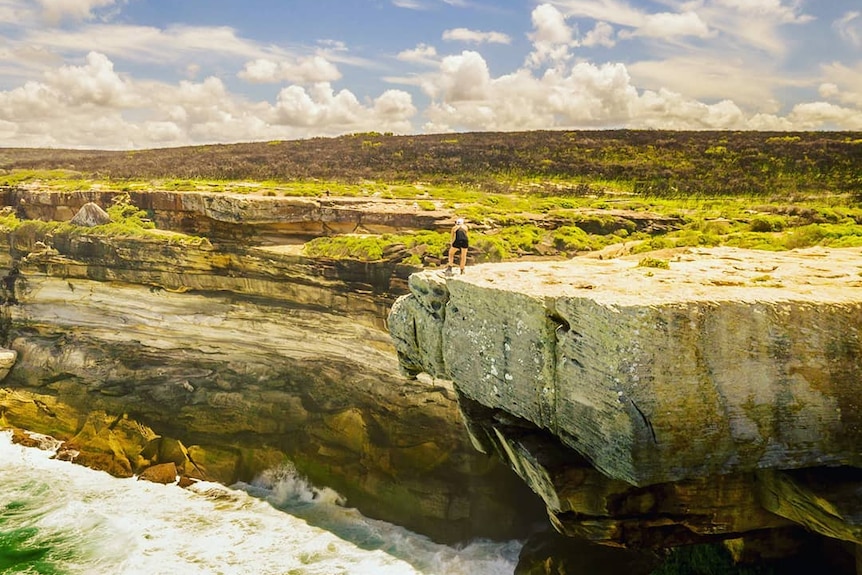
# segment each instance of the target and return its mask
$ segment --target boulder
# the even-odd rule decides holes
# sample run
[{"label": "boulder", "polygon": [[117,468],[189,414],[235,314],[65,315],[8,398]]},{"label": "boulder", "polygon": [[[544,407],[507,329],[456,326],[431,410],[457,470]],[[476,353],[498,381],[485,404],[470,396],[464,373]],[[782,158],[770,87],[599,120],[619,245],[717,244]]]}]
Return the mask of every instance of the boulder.
[{"label": "boulder", "polygon": [[0,382],[4,379],[14,365],[17,359],[17,351],[6,348],[0,348]]},{"label": "boulder", "polygon": [[105,224],[110,223],[111,219],[110,215],[104,210],[96,204],[92,202],[88,202],[82,206],[69,222],[72,224],[85,227],[92,227]]},{"label": "boulder", "polygon": [[172,484],[177,482],[177,466],[172,462],[159,464],[146,468],[138,477],[138,479],[167,485],[168,484]]}]

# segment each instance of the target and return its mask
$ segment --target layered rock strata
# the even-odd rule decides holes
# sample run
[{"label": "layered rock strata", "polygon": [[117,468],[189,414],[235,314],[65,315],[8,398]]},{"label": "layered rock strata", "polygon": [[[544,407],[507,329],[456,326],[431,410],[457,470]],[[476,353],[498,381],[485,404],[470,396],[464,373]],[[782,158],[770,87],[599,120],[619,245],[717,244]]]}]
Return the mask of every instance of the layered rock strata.
[{"label": "layered rock strata", "polygon": [[[427,373],[453,382],[477,447],[501,455],[544,500],[559,531],[611,544],[661,546],[732,537],[796,524],[847,541],[859,542],[859,484],[853,480],[862,464],[862,402],[862,250],[817,250],[777,253],[718,248],[675,253],[664,270],[659,259],[573,260],[567,262],[515,263],[470,267],[466,275],[448,279],[431,272],[413,274],[409,281],[411,293],[397,300],[390,314],[390,330],[403,369],[409,374]],[[842,482],[815,481],[823,473]]]},{"label": "layered rock strata", "polygon": [[175,237],[104,237],[82,233],[35,237],[31,231],[7,233],[0,260],[8,272],[2,283],[5,295],[0,333],[12,366],[0,389],[0,427],[22,428],[64,440],[60,456],[120,475],[142,474],[162,480],[174,470],[181,475],[223,482],[249,481],[262,472],[289,463],[317,485],[334,488],[366,515],[391,521],[446,542],[476,536],[510,537],[524,532],[523,513],[535,517],[540,508],[528,489],[502,464],[472,450],[450,386],[430,380],[412,381],[401,376],[385,326],[386,315],[409,270],[387,262],[375,264],[304,259],[288,246],[226,248],[207,241],[177,242]]}]

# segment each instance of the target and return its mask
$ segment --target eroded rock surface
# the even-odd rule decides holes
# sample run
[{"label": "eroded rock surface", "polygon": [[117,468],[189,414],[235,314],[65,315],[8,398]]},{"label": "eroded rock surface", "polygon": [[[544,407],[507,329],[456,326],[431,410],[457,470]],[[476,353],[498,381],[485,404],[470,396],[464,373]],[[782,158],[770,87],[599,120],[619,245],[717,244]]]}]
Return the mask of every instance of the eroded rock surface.
[{"label": "eroded rock surface", "polygon": [[193,466],[173,460],[183,474],[229,484],[290,463],[316,485],[334,488],[366,515],[390,521],[441,540],[454,541],[473,536],[509,537],[523,532],[523,513],[533,516],[541,509],[527,488],[499,462],[474,451],[464,430],[451,385],[427,379],[412,382],[402,376],[383,322],[401,281],[395,264],[312,260],[278,246],[225,250],[207,241],[184,244],[153,238],[125,238],[84,235],[41,237],[10,233],[0,259],[10,271],[3,283],[7,304],[2,307],[2,342],[17,359],[0,387],[0,427],[18,427],[63,439],[62,457],[125,477],[168,462],[147,453],[156,437],[181,441]]},{"label": "eroded rock surface", "polygon": [[[496,264],[468,268],[466,275],[448,279],[429,271],[412,275],[409,281],[411,292],[392,305],[390,329],[403,370],[453,380],[478,447],[499,453],[542,496],[561,531],[607,542],[656,545],[682,543],[713,535],[725,536],[799,521],[775,502],[766,509],[754,493],[757,474],[769,470],[862,467],[862,401],[862,251],[814,249],[783,253],[718,248],[673,254],[668,269],[638,265],[639,258]],[[576,455],[577,464],[547,455],[547,446],[555,442]]]}]

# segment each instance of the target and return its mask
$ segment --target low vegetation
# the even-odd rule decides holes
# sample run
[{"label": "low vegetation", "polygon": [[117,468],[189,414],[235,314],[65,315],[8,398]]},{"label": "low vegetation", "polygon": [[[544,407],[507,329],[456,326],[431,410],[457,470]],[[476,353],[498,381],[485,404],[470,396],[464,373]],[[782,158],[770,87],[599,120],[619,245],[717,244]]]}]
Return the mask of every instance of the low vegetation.
[{"label": "low vegetation", "polygon": [[172,245],[200,245],[209,243],[208,239],[164,230],[157,230],[146,212],[131,204],[128,195],[120,194],[106,211],[112,220],[105,224],[89,227],[79,226],[66,222],[21,219],[8,206],[0,214],[0,231],[15,232],[21,236],[27,236],[39,239],[49,237],[56,239],[80,236],[127,237],[149,237]]},{"label": "low vegetation", "polygon": [[[379,198],[410,201],[418,210],[464,216],[471,225],[471,257],[482,262],[529,256],[566,257],[622,243],[635,254],[676,247],[725,245],[766,250],[782,250],[812,246],[862,247],[862,134],[845,132],[791,133],[622,131],[479,133],[415,136],[368,133],[332,138],[123,152],[9,149],[0,150],[0,187],[39,186],[62,190],[108,189],[123,193],[143,190],[206,191],[282,196]],[[373,261],[387,258],[422,266],[444,259],[449,239],[446,232],[420,231],[410,234],[324,236],[306,244],[307,255]],[[111,212],[113,222],[92,233],[148,233],[148,218],[128,204]],[[5,215],[0,221],[7,228],[15,225]]]}]

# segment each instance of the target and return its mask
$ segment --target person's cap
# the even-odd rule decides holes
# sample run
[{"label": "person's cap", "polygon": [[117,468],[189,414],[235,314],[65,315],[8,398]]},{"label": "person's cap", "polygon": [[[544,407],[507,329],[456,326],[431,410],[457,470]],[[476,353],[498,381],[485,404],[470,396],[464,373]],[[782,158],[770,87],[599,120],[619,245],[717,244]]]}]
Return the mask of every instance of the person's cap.
[{"label": "person's cap", "polygon": [[464,219],[462,218],[458,218],[455,223],[459,225],[464,223]]}]

